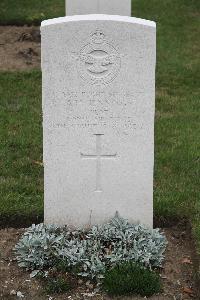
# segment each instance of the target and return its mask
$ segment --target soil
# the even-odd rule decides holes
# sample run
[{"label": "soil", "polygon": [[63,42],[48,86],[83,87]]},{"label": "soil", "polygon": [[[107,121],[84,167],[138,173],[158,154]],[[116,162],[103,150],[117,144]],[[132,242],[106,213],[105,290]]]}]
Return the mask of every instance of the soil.
[{"label": "soil", "polygon": [[40,39],[40,31],[39,27],[33,27],[35,26],[30,27],[26,26],[21,27],[13,26],[0,26],[0,70],[3,71],[12,70],[12,71],[16,70],[20,71],[25,70],[29,70],[37,68],[40,68],[40,50],[41,46]]},{"label": "soil", "polygon": [[[79,285],[70,292],[64,294],[48,295],[44,292],[41,282],[35,278],[31,279],[29,273],[17,266],[12,249],[24,231],[24,229],[16,229],[10,228],[0,230],[0,299],[3,300],[20,299],[19,292],[25,297],[22,299],[43,300],[47,299],[52,300],[62,300],[66,299],[75,300],[81,299],[104,300],[110,300],[110,298],[102,294],[93,294],[93,285],[85,282],[80,282]],[[163,293],[159,295],[154,296],[148,299],[155,300],[174,300],[199,299],[196,293],[195,285],[193,276],[194,268],[193,270],[194,264],[193,260],[194,254],[194,247],[193,242],[190,237],[190,233],[184,226],[175,226],[164,230],[168,240],[168,245],[166,253],[166,258],[164,268],[160,274],[163,284]],[[140,300],[145,298],[137,297],[123,297],[114,299]],[[18,291],[18,297],[16,294]]]}]

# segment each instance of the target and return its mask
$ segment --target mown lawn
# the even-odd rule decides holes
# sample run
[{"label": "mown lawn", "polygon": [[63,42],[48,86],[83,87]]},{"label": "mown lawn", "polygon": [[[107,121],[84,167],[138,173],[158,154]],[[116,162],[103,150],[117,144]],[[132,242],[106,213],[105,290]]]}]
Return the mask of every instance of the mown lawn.
[{"label": "mown lawn", "polygon": [[[192,0],[134,0],[133,5],[133,15],[157,21],[157,78],[156,82],[157,90],[156,96],[155,161],[155,171],[154,208],[156,219],[167,223],[178,218],[188,218],[192,221],[195,234],[199,243],[199,253],[200,251],[200,119],[200,90],[199,86],[200,78],[199,72],[200,62],[200,1]],[[41,93],[41,76],[40,71],[34,71],[30,73],[0,73],[0,198],[0,224],[12,223],[21,224],[30,222],[36,218],[41,221],[43,214],[43,169],[41,165],[42,157]],[[1,23],[26,23],[52,17],[64,15],[64,1],[57,0],[33,1],[19,0],[0,0],[0,15]]]},{"label": "mown lawn", "polygon": [[157,21],[157,59],[156,100],[156,117],[155,140],[156,144],[155,153],[155,177],[154,200],[154,209],[156,217],[162,221],[185,217],[192,220],[194,232],[197,238],[199,244],[198,248],[200,254],[200,128],[200,50],[200,1],[190,0],[168,0],[164,1],[156,0],[144,0],[133,3],[133,11],[136,16]]},{"label": "mown lawn", "polygon": [[18,25],[31,24],[40,25],[41,20],[47,19],[54,18],[58,16],[65,16],[65,0],[0,0],[0,25]]},{"label": "mown lawn", "polygon": [[30,73],[0,73],[0,225],[25,225],[29,223],[33,220],[42,220],[43,212],[43,169],[41,165],[42,159],[42,132],[41,119],[42,115],[41,108],[41,73],[38,71]]}]

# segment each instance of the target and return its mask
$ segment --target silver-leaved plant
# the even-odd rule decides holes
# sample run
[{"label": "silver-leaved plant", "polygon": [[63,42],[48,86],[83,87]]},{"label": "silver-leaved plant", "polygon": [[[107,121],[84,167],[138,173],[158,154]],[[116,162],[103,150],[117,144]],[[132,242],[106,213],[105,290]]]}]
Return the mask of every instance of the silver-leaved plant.
[{"label": "silver-leaved plant", "polygon": [[16,256],[19,266],[33,271],[32,274],[36,274],[40,271],[53,267],[58,263],[64,263],[67,267],[72,268],[78,266],[78,275],[91,278],[103,278],[105,270],[120,262],[127,261],[132,261],[137,262],[147,268],[161,267],[164,259],[164,252],[166,248],[167,241],[163,233],[158,229],[151,229],[139,224],[131,224],[126,220],[116,215],[110,222],[103,225],[98,225],[94,226],[89,230],[79,230],[71,231],[66,227],[59,228],[58,226],[39,224],[30,226],[26,231],[15,247]]}]

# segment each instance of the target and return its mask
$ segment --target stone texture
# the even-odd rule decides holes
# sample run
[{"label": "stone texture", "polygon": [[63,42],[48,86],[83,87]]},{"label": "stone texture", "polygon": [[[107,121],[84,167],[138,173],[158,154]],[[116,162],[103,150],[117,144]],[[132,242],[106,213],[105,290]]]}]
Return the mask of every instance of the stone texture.
[{"label": "stone texture", "polygon": [[66,15],[70,16],[73,15],[96,14],[105,14],[116,15],[131,16],[131,0],[66,0]]},{"label": "stone texture", "polygon": [[45,204],[45,223],[68,224],[72,226],[89,226],[96,223],[102,223],[113,217],[117,210],[120,216],[127,218],[132,222],[140,222],[152,227],[153,221],[153,173],[154,151],[154,119],[155,83],[156,31],[154,22],[128,17],[97,15],[88,15],[59,18],[42,22],[41,30],[42,36],[43,109],[44,148]]}]

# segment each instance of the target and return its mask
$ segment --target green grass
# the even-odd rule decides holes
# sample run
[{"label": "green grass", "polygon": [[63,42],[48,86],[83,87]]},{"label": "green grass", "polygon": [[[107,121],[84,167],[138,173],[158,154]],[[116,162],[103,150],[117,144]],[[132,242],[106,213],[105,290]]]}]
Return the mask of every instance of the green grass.
[{"label": "green grass", "polygon": [[[154,210],[156,218],[164,222],[170,220],[184,217],[192,220],[195,235],[199,244],[200,253],[200,142],[199,134],[200,114],[199,86],[200,78],[199,66],[200,56],[200,1],[192,0],[134,0],[132,9],[134,16],[157,21],[157,77],[156,81],[157,91],[156,95],[155,158]],[[0,146],[1,198],[0,207],[1,215],[0,219],[3,223],[7,218],[22,221],[21,216],[28,217],[31,223],[31,216],[41,218],[43,213],[43,178],[42,167],[33,161],[42,161],[41,99],[41,77],[40,72],[35,71],[30,73],[0,73],[1,88],[0,93],[0,116],[1,120],[0,133],[1,141]],[[64,15],[64,1],[54,0],[50,1],[0,0],[0,16],[1,22],[9,23],[16,22],[28,22],[28,18],[38,20],[44,19],[41,13],[45,14],[44,18]]]},{"label": "green grass", "polygon": [[0,73],[0,225],[13,224],[23,224],[29,223],[33,220],[41,220],[43,215],[43,169],[39,162],[42,162],[42,146],[41,111],[41,76],[40,72],[36,71],[31,73]]},{"label": "green grass", "polygon": [[193,223],[194,232],[199,242],[199,253],[200,251],[200,136],[199,126],[200,122],[200,74],[199,70],[200,66],[200,2],[193,0],[178,0],[174,1],[170,0],[163,1],[157,0],[144,0],[133,3],[133,12],[137,16],[157,21],[157,74],[156,85],[157,89],[156,104],[156,113],[155,140],[156,144],[155,153],[155,169],[154,210],[157,218],[164,221],[185,217],[190,219]]},{"label": "green grass", "polygon": [[42,20],[47,19],[64,16],[65,14],[65,0],[0,0],[0,25],[18,25],[31,24],[40,25]]}]

